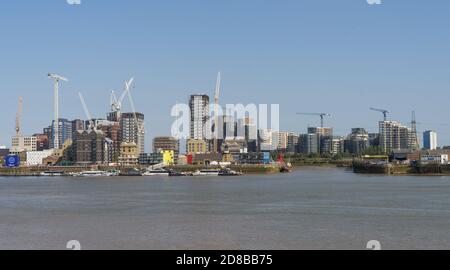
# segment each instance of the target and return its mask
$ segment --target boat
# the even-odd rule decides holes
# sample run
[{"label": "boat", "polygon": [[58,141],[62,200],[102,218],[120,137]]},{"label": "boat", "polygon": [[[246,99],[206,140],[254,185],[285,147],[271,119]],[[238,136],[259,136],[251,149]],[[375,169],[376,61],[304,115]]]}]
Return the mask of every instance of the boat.
[{"label": "boat", "polygon": [[193,176],[195,175],[191,172],[182,172],[170,171],[169,176],[174,177],[180,177]]},{"label": "boat", "polygon": [[219,176],[220,170],[218,169],[203,169],[201,170],[197,170],[194,174],[193,172],[193,176]]},{"label": "boat", "polygon": [[66,172],[60,171],[45,171],[47,172],[43,172],[39,175],[41,176],[58,177],[67,175],[64,173]]},{"label": "boat", "polygon": [[242,174],[241,172],[237,172],[232,170],[228,168],[227,168],[220,170],[219,175],[220,176],[241,176]]},{"label": "boat", "polygon": [[283,166],[281,167],[280,168],[280,173],[292,173],[293,171],[292,167],[287,166]]},{"label": "boat", "polygon": [[145,171],[142,175],[145,176],[168,176],[170,175],[170,171],[165,170],[160,168],[161,169],[154,169]]},{"label": "boat", "polygon": [[142,176],[142,174],[140,170],[136,169],[133,169],[123,172],[120,173],[120,176]]},{"label": "boat", "polygon": [[84,171],[80,173],[73,176],[82,177],[106,177],[117,176],[117,173],[112,172],[98,171]]}]

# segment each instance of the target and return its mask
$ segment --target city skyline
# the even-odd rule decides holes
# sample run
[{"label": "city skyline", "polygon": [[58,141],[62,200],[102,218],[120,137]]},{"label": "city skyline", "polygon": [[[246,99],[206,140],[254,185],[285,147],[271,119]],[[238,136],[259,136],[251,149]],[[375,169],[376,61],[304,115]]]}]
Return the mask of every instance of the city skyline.
[{"label": "city skyline", "polygon": [[[308,126],[319,126],[319,119],[295,115],[299,111],[322,111],[333,114],[333,118],[327,119],[327,126],[333,127],[336,135],[349,135],[351,128],[360,127],[376,133],[382,116],[368,109],[373,106],[392,110],[389,120],[397,120],[409,126],[413,109],[417,113],[419,134],[426,130],[437,130],[440,146],[450,144],[450,125],[443,110],[450,95],[447,90],[450,80],[445,72],[450,69],[448,48],[449,42],[445,9],[450,4],[442,2],[430,4],[423,1],[407,1],[385,2],[381,5],[370,6],[362,1],[335,3],[328,1],[288,1],[284,4],[234,1],[219,4],[202,1],[172,4],[162,3],[120,2],[104,4],[86,1],[76,7],[50,1],[22,4],[18,1],[5,3],[5,8],[0,11],[0,21],[5,27],[0,32],[5,39],[0,69],[5,79],[1,87],[5,102],[1,116],[0,145],[10,145],[13,133],[18,96],[24,96],[22,134],[29,135],[38,133],[52,122],[52,84],[46,77],[47,72],[58,72],[68,77],[71,81],[61,86],[61,118],[85,118],[77,93],[82,90],[94,117],[106,117],[105,112],[109,111],[109,95],[111,90],[121,91],[124,80],[132,75],[136,76],[136,88],[133,93],[138,111],[146,114],[146,150],[150,149],[152,137],[170,135],[170,127],[173,121],[169,111],[176,102],[187,102],[189,95],[200,92],[213,97],[216,71],[222,70],[223,93],[220,103],[279,103],[281,111],[281,130],[305,134]],[[222,10],[217,23],[206,10],[218,9]],[[58,10],[60,14],[49,19],[46,14]],[[59,40],[57,32],[64,32],[65,38]],[[141,12],[151,6],[151,15]],[[248,14],[250,8],[258,9],[256,13]],[[23,14],[20,20],[10,14]],[[163,24],[156,28],[155,23]]]}]

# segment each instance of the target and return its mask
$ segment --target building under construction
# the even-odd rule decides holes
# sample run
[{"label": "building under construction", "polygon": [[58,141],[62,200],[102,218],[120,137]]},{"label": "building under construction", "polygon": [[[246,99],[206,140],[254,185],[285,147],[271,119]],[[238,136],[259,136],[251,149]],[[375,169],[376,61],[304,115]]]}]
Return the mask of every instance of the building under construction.
[{"label": "building under construction", "polygon": [[389,153],[393,150],[410,149],[417,150],[417,136],[413,128],[409,128],[401,123],[396,121],[380,121],[379,124],[380,142],[380,146],[384,152]]}]

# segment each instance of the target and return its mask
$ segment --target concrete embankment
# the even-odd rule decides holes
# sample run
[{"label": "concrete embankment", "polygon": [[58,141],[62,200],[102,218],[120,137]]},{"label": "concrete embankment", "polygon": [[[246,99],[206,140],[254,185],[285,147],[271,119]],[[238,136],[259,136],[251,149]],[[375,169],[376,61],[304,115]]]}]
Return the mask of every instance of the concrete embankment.
[{"label": "concrete embankment", "polygon": [[72,172],[75,173],[80,172],[86,170],[86,168],[84,167],[30,167],[21,167],[19,168],[0,168],[0,176],[40,176],[41,173],[49,171],[60,172],[68,173]]},{"label": "concrete embankment", "polygon": [[[21,167],[19,168],[0,168],[0,176],[40,176],[44,172],[52,171],[55,172],[74,173],[78,173],[83,171],[90,170],[90,168],[84,167]],[[244,173],[245,174],[272,174],[280,172],[280,167],[276,165],[233,165],[229,167],[235,171]],[[180,172],[193,172],[206,168],[203,166],[172,166],[168,168]],[[135,168],[133,167],[116,167],[100,166],[96,170],[109,171],[116,170],[125,171]],[[143,166],[137,166],[138,169],[143,169],[148,168]],[[217,167],[209,167],[212,169],[219,168]]]},{"label": "concrete embankment", "polygon": [[388,164],[374,164],[362,162],[354,162],[353,165],[353,170],[355,173],[364,174],[390,174],[391,170],[390,169],[390,165]]},{"label": "concrete embankment", "polygon": [[353,164],[353,170],[355,173],[366,174],[375,174],[398,175],[450,175],[450,165],[430,164],[405,165],[401,164],[377,164],[361,162],[356,162],[356,160]]},{"label": "concrete embankment", "polygon": [[313,160],[304,160],[306,161],[296,162],[292,162],[292,166],[297,167],[346,167],[351,168],[352,166],[352,160],[319,160],[321,161]]}]

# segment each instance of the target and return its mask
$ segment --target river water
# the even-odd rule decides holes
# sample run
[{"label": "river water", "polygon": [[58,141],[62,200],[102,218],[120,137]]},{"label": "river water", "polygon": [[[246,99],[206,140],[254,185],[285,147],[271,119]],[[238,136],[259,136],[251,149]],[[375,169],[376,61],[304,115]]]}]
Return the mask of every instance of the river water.
[{"label": "river water", "polygon": [[280,175],[203,178],[125,178],[121,177],[105,179],[55,178],[0,178],[0,249],[65,249],[69,240],[78,240],[84,249],[365,249],[368,240],[379,240],[383,249],[450,249],[450,177],[384,176],[357,175],[343,169],[303,168],[291,174]]}]

